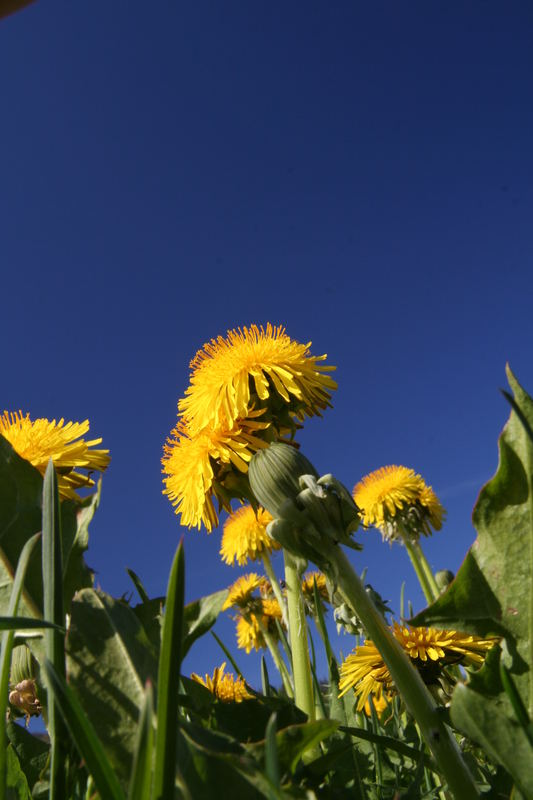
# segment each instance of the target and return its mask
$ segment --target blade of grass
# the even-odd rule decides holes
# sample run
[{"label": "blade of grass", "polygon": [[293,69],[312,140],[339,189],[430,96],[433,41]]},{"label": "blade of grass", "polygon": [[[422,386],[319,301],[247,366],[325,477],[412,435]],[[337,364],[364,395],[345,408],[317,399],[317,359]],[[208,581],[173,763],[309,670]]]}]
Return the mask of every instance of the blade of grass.
[{"label": "blade of grass", "polygon": [[10,630],[22,632],[28,630],[51,628],[56,628],[63,633],[66,633],[65,628],[54,623],[32,617],[0,616],[0,630]]},{"label": "blade of grass", "polygon": [[149,602],[149,597],[140,579],[134,571],[126,567],[126,572],[132,581],[143,603]]},{"label": "blade of grass", "polygon": [[261,659],[261,673],[262,691],[265,697],[267,697],[271,694],[269,678],[266,660],[262,654]]},{"label": "blade of grass", "polygon": [[[7,749],[5,720],[8,701],[11,658],[15,633],[15,629],[5,629],[1,642],[0,665],[0,789],[0,797],[6,797],[7,759]],[[25,576],[30,557],[34,547],[41,535],[37,533],[25,543],[18,561],[9,603],[8,611],[9,615],[8,619],[16,615],[21,597]]]},{"label": "blade of grass", "polygon": [[101,797],[111,800],[126,800],[117,777],[108,759],[104,748],[97,736],[92,725],[82,708],[74,692],[67,684],[63,676],[58,673],[47,658],[44,663],[44,668],[50,693],[52,694],[58,710],[82,759],[83,759]]},{"label": "blade of grass", "polygon": [[[51,458],[46,469],[43,485],[43,535],[42,552],[43,600],[44,618],[60,627],[64,626],[65,620],[63,605],[61,522],[57,477]],[[62,800],[66,795],[66,772],[65,765],[67,748],[65,724],[56,707],[54,692],[47,700],[48,728],[51,746],[50,781],[50,800]],[[55,628],[48,628],[44,636],[46,657],[61,678],[65,678],[64,634]]]},{"label": "blade of grass", "polygon": [[[274,712],[270,717],[266,727],[265,740],[265,772],[267,777],[275,789],[279,790],[280,786],[280,774],[279,759],[276,738],[276,715]],[[269,792],[269,800],[276,800],[277,792]]]},{"label": "blade of grass", "polygon": [[430,756],[392,737],[379,735],[365,729],[348,726],[340,726],[339,731],[345,732],[354,737],[363,739],[393,750],[400,754],[408,757],[417,762],[422,758],[424,765],[434,772],[438,772],[436,765]]},{"label": "blade of grass", "polygon": [[238,666],[230,652],[224,644],[216,634],[211,630],[211,634],[214,638],[230,662],[237,675],[244,680],[244,676],[242,672]]},{"label": "blade of grass", "polygon": [[184,601],[184,561],[183,540],[181,540],[176,552],[170,572],[163,623],[158,676],[157,715],[157,730],[155,752],[154,787],[154,800],[162,800],[173,796],[176,774],[178,721],[178,699],[183,631]]},{"label": "blade of grass", "polygon": [[128,800],[150,800],[151,793],[153,758],[154,730],[153,695],[152,684],[148,681],[145,687],[145,694],[138,727],[138,735],[131,776],[128,795]]}]

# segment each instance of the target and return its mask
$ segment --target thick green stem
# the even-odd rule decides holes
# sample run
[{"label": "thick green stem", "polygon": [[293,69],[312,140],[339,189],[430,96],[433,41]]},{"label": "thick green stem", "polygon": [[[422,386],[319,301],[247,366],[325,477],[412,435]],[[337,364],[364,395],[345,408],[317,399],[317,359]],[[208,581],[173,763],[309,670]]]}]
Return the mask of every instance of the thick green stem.
[{"label": "thick green stem", "polygon": [[428,561],[419,542],[413,543],[413,547],[417,554],[419,559],[419,562],[426,576],[427,581],[432,591],[434,600],[438,598],[441,593],[437,584],[434,574]]},{"label": "thick green stem", "polygon": [[283,622],[287,628],[288,626],[287,611],[287,605],[278,580],[274,572],[268,553],[265,550],[262,555],[263,564],[267,575],[271,584],[274,594],[281,608]]},{"label": "thick green stem", "polygon": [[285,579],[287,591],[287,603],[289,627],[289,637],[292,655],[292,664],[296,705],[307,714],[310,721],[315,721],[315,707],[307,635],[307,626],[301,588],[301,581],[294,557],[284,549],[285,567]]},{"label": "thick green stem", "polygon": [[456,742],[451,732],[442,721],[430,693],[397,640],[393,637],[384,620],[367,594],[361,581],[353,569],[341,548],[334,545],[330,558],[336,580],[340,588],[361,620],[369,637],[380,652],[393,680],[407,707],[417,722],[424,738],[432,752],[436,761],[456,800],[471,800],[479,796],[475,783],[463,760]]},{"label": "thick green stem", "polygon": [[419,555],[413,544],[407,536],[403,540],[405,547],[416,573],[423,592],[427,602],[430,604],[437,598],[433,595],[432,589],[427,577],[425,570],[420,562]]}]

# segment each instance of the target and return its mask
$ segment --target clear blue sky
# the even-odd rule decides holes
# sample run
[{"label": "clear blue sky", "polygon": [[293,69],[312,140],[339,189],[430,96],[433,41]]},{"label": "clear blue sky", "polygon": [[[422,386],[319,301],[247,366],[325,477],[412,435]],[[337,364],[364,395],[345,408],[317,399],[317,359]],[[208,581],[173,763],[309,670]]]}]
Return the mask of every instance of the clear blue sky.
[{"label": "clear blue sky", "polygon": [[[414,467],[433,486],[449,511],[447,524],[426,549],[434,566],[456,570],[474,535],[469,516],[479,488],[497,468],[496,439],[509,411],[497,388],[505,385],[504,364],[508,360],[524,386],[533,392],[532,331],[533,143],[533,8],[530,2],[374,2],[102,2],[41,1],[0,23],[2,110],[0,166],[2,409],[29,411],[31,415],[91,421],[91,433],[102,436],[114,459],[104,481],[101,508],[92,527],[88,559],[104,589],[117,596],[131,589],[125,566],[136,570],[152,595],[163,594],[173,552],[183,531],[161,491],[160,448],[176,419],[176,402],[187,386],[189,360],[206,339],[250,322],[286,324],[287,331],[338,366],[334,409],[307,424],[299,441],[320,472],[333,472],[350,487],[366,472],[392,462]],[[224,587],[239,575],[218,560],[220,533],[185,531],[188,599]],[[399,586],[405,577],[415,606],[423,605],[404,552],[381,544],[377,533],[367,533],[358,564],[369,567],[368,578],[398,609]],[[187,668],[209,672],[222,658],[208,639],[190,655]],[[224,621],[217,629],[233,647],[233,625]],[[253,678],[256,660],[240,656]]]}]

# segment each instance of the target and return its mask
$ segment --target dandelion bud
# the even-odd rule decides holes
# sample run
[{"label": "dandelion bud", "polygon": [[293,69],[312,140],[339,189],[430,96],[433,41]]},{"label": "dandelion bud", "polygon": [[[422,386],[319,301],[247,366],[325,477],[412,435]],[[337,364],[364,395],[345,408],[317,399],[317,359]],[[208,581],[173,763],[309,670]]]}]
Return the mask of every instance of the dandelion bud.
[{"label": "dandelion bud", "polygon": [[288,499],[295,499],[300,492],[302,487],[299,480],[301,476],[311,475],[318,479],[318,474],[313,466],[304,455],[292,446],[281,443],[273,443],[268,448],[262,449],[255,453],[250,463],[248,475],[251,488],[260,504],[275,517],[281,516],[281,508]]},{"label": "dandelion bud", "polygon": [[435,575],[435,579],[438,587],[441,593],[444,592],[453,580],[455,575],[449,570],[445,569],[438,571]]},{"label": "dandelion bud", "polygon": [[27,645],[20,645],[13,650],[11,673],[11,684],[12,688],[9,694],[9,703],[16,709],[24,714],[27,725],[31,716],[35,716],[41,714],[42,708],[38,695],[38,687],[35,679],[36,671],[36,663]]}]

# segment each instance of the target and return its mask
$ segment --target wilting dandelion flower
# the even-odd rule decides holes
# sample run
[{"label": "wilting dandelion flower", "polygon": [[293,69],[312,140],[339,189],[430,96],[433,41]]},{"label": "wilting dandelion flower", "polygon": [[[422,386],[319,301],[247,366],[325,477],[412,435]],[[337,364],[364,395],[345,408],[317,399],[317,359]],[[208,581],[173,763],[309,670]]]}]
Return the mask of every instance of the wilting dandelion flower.
[{"label": "wilting dandelion flower", "polygon": [[233,565],[235,561],[242,566],[246,564],[248,560],[256,560],[261,558],[264,553],[268,554],[273,550],[280,549],[281,545],[269,536],[266,530],[267,525],[272,521],[272,516],[266,511],[258,508],[257,515],[251,506],[245,506],[230,514],[224,525],[220,552],[223,561],[227,564]]},{"label": "wilting dandelion flower", "polygon": [[[450,664],[481,665],[488,651],[498,640],[497,638],[481,638],[468,634],[451,630],[447,631],[430,628],[402,626],[394,622],[392,633],[418,670],[425,683],[429,685],[437,683],[445,667]],[[340,668],[340,697],[353,688],[358,698],[357,710],[362,711],[371,693],[375,703],[380,704],[384,693],[393,691],[394,685],[388,669],[380,653],[371,640],[367,640],[364,645],[357,647],[354,652],[347,657]]]},{"label": "wilting dandelion flower", "polygon": [[[23,415],[22,411],[11,413],[6,410],[0,418],[0,434],[7,439],[19,456],[28,461],[44,476],[48,462],[51,458],[57,471],[59,497],[79,502],[82,498],[76,493],[76,489],[94,486],[94,480],[89,476],[92,471],[105,471],[110,461],[109,451],[93,447],[103,442],[101,438],[86,441],[82,438],[89,430],[89,420],[79,423],[65,422],[63,418],[58,421],[39,418],[32,421],[29,414]],[[81,469],[88,471],[87,476],[77,470]]]},{"label": "wilting dandelion flower", "polygon": [[407,467],[394,465],[381,468],[367,475],[354,487],[353,496],[362,513],[362,522],[367,526],[375,525],[386,540],[391,541],[407,535],[412,540],[418,540],[420,534],[431,535],[431,529],[440,530],[444,515],[444,510],[431,487],[427,486],[422,477]]},{"label": "wilting dandelion flower", "polygon": [[326,356],[311,356],[309,349],[311,343],[301,344],[291,339],[286,333],[284,327],[267,324],[266,328],[253,325],[228,331],[225,338],[221,336],[206,343],[191,362],[190,384],[178,406],[179,412],[193,434],[205,427],[227,425],[231,428],[238,420],[246,418],[253,408],[268,408],[274,418],[278,406],[282,417],[302,419],[306,416],[314,416],[330,405],[330,390],[336,389],[336,384],[327,373],[335,368],[322,364]]},{"label": "wilting dandelion flower", "polygon": [[235,678],[233,674],[224,674],[226,663],[224,662],[220,667],[216,667],[212,677],[206,674],[204,680],[194,672],[191,676],[192,679],[206,687],[210,691],[220,700],[224,702],[241,702],[247,699],[251,699],[252,695],[247,690],[246,685],[242,677]]}]

